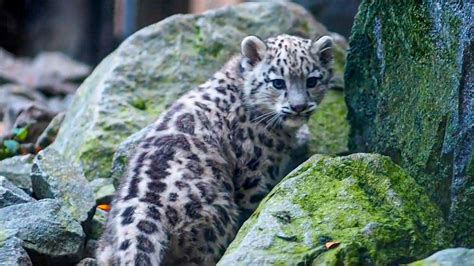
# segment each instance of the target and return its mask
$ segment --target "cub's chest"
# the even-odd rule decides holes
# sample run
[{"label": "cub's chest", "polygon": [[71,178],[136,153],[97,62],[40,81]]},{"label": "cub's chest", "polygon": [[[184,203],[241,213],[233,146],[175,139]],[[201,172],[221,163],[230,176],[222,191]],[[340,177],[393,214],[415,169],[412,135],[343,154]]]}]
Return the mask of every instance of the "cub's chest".
[{"label": "cub's chest", "polygon": [[252,171],[256,171],[260,168],[267,168],[271,166],[279,165],[287,156],[285,156],[291,152],[290,139],[277,132],[268,131],[264,126],[257,125],[250,123],[242,123],[234,128],[231,132],[231,146],[238,164]]}]

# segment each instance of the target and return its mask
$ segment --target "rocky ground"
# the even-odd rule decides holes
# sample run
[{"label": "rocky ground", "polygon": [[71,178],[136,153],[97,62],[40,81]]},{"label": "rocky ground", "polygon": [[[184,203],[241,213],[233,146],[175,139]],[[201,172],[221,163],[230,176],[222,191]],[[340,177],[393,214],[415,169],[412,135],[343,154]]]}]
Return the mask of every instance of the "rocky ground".
[{"label": "rocky ground", "polygon": [[[452,247],[470,247],[474,245],[472,226],[474,198],[472,151],[473,143],[473,100],[472,63],[468,12],[473,4],[443,6],[435,1],[401,6],[377,0],[365,0],[361,5],[349,44],[338,35],[329,32],[303,9],[291,3],[249,3],[208,12],[202,15],[177,15],[143,29],[132,36],[104,60],[82,84],[69,105],[67,100],[75,90],[74,86],[88,73],[87,67],[76,65],[75,71],[60,68],[52,78],[28,78],[28,70],[0,67],[0,77],[17,85],[2,85],[0,101],[17,96],[13,87],[21,88],[21,97],[28,104],[46,101],[47,111],[28,124],[6,122],[7,111],[3,111],[3,134],[0,167],[0,259],[8,265],[93,265],[93,250],[103,228],[112,195],[136,144],[147,131],[147,126],[176,98],[205,80],[239,49],[238,42],[249,33],[265,37],[281,33],[295,34],[307,37],[330,34],[336,38],[336,73],[333,87],[315,116],[311,119],[309,143],[295,158],[313,156],[290,173],[266,198],[241,229],[218,265],[261,265],[265,264],[302,265],[389,265],[412,262],[416,265],[470,265],[474,251],[464,248],[441,250]],[[48,103],[59,96],[62,104],[56,109]],[[50,136],[48,142],[38,143],[41,134]],[[33,139],[32,130],[37,123],[42,125]],[[25,69],[35,66],[36,60],[24,64]],[[30,109],[15,113],[15,121]],[[3,52],[2,57],[17,62],[9,55]],[[65,115],[56,115],[67,107]]]}]

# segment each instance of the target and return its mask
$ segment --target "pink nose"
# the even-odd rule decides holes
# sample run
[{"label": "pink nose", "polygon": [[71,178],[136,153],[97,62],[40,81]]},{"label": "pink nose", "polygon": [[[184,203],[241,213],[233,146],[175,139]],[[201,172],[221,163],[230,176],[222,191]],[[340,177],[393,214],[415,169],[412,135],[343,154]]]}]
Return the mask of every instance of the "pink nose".
[{"label": "pink nose", "polygon": [[303,111],[307,108],[307,104],[306,103],[304,104],[290,105],[290,108],[294,111],[298,113],[302,112]]}]

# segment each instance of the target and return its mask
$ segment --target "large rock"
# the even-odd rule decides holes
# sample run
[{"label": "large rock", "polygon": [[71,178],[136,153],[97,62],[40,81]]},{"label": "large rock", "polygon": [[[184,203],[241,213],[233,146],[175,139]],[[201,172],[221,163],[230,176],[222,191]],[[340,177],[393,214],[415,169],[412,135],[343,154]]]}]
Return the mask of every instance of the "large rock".
[{"label": "large rock", "polygon": [[[307,12],[299,6],[289,3],[246,3],[241,5],[231,6],[197,15],[176,15],[141,30],[129,38],[114,52],[101,63],[79,89],[70,108],[57,138],[53,146],[75,163],[81,164],[88,179],[94,179],[100,177],[109,178],[112,164],[112,157],[119,144],[129,136],[154,121],[162,110],[181,95],[206,80],[234,54],[238,52],[242,38],[250,34],[255,34],[264,38],[282,33],[297,34],[306,37],[311,37],[330,33]],[[342,83],[340,77],[344,64],[345,42],[339,37],[336,47],[336,86]]]},{"label": "large rock", "polygon": [[331,157],[316,155],[293,171],[264,199],[256,211],[244,224],[218,265],[391,265],[408,262],[422,258],[447,245],[448,236],[444,230],[441,212],[409,175],[387,157],[373,154],[355,154],[345,157]]},{"label": "large rock", "polygon": [[66,211],[63,210],[61,202],[53,199],[46,199],[35,202],[19,204],[0,209],[0,243],[2,238],[6,242],[11,238],[15,237],[23,241],[22,245],[25,249],[30,250],[38,257],[45,258],[50,261],[77,261],[83,250],[84,240],[85,236],[80,224]]},{"label": "large rock", "polygon": [[88,184],[81,169],[72,165],[61,155],[55,150],[51,148],[47,148],[39,153],[35,158],[32,170],[32,183],[35,196],[39,198],[53,198],[58,199],[77,221],[83,222],[89,218],[91,211],[95,205],[95,199],[94,194]]},{"label": "large rock", "polygon": [[351,151],[375,152],[387,155],[409,172],[439,206],[457,233],[456,245],[474,245],[474,178],[472,157],[474,144],[474,95],[473,48],[472,13],[474,1],[440,1],[436,0],[414,1],[403,3],[395,1],[367,0],[361,4],[352,32],[345,79],[345,92],[349,110],[349,117],[352,129],[349,143]]},{"label": "large rock", "polygon": [[11,182],[18,187],[26,191],[31,193],[32,189],[30,174],[32,166],[33,156],[28,154],[28,155],[17,156],[6,159],[0,161],[0,175],[5,177]]},{"label": "large rock", "polygon": [[474,250],[465,248],[453,248],[439,251],[427,258],[410,264],[408,265],[412,266],[455,266],[459,265],[466,266],[474,266]]},{"label": "large rock", "polygon": [[29,202],[36,201],[22,190],[11,183],[9,180],[2,176],[0,176],[0,208],[16,204]]}]

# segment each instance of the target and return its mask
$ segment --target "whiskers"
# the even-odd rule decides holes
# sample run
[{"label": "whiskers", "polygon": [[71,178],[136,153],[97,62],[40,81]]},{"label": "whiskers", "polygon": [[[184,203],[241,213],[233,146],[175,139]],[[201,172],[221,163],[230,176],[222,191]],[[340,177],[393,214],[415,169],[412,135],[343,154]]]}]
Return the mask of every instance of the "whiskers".
[{"label": "whiskers", "polygon": [[277,125],[281,122],[281,117],[277,112],[275,115],[270,118],[266,126],[265,125],[265,129],[270,131]]},{"label": "whiskers", "polygon": [[280,122],[281,118],[279,113],[274,111],[269,111],[258,116],[251,120],[252,123],[261,124],[265,126],[265,129],[271,130],[272,129]]},{"label": "whiskers", "polygon": [[257,123],[255,124],[263,123],[268,119],[277,113],[275,111],[271,111],[262,114],[256,117],[251,120],[252,123]]}]

